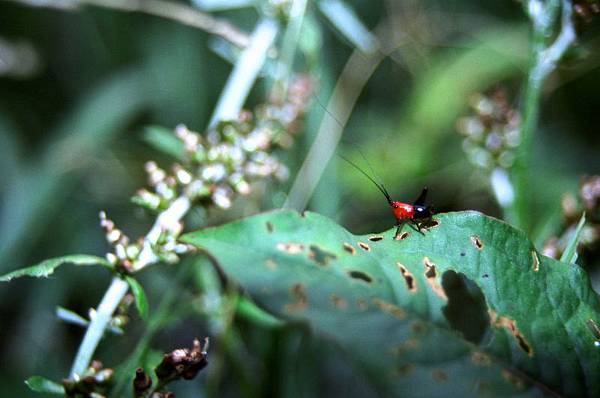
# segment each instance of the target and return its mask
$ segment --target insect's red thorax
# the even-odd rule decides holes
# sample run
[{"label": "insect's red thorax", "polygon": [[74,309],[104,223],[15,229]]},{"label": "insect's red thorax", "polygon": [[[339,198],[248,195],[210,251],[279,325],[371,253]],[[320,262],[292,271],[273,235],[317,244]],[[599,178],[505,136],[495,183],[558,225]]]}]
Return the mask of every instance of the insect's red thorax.
[{"label": "insect's red thorax", "polygon": [[397,220],[401,220],[412,219],[414,216],[414,206],[412,205],[396,201],[392,201],[390,205],[391,205],[394,215]]}]

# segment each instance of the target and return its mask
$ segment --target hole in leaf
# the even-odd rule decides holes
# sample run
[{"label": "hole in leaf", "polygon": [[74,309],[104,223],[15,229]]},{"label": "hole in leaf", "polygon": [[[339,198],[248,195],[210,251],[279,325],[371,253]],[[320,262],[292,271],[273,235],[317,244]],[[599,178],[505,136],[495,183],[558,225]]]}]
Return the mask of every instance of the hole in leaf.
[{"label": "hole in leaf", "polygon": [[407,285],[408,290],[412,293],[416,292],[417,288],[415,279],[412,273],[409,272],[406,267],[399,263],[397,263],[397,265]]},{"label": "hole in leaf", "polygon": [[514,337],[516,339],[519,346],[528,356],[532,357],[534,354],[533,350],[531,346],[523,335],[518,328],[515,320],[505,316],[498,316],[494,311],[490,310],[489,313],[492,324],[497,327],[502,327],[507,329]]},{"label": "hole in leaf", "polygon": [[432,220],[428,222],[427,223],[425,226],[430,229],[436,227],[440,225],[440,222],[437,220]]},{"label": "hole in leaf", "polygon": [[370,241],[375,242],[382,240],[384,238],[381,236],[373,236],[368,238]]},{"label": "hole in leaf", "polygon": [[444,290],[438,281],[436,265],[427,257],[424,257],[423,262],[425,268],[424,275],[427,279],[426,280],[433,292],[437,295],[443,300],[447,301],[447,296]]},{"label": "hole in leaf", "polygon": [[267,231],[270,233],[272,233],[274,230],[273,224],[271,222],[267,221],[266,224]]},{"label": "hole in leaf", "polygon": [[328,265],[329,261],[335,260],[337,257],[336,255],[325,250],[316,245],[311,245],[309,248],[309,257],[313,260],[318,264],[322,266]]},{"label": "hole in leaf", "polygon": [[461,251],[460,256],[464,257],[466,254],[467,253],[462,252]]},{"label": "hole in leaf", "polygon": [[406,239],[409,235],[409,233],[405,231],[406,232],[403,232],[397,236],[396,235],[395,240],[402,240]]},{"label": "hole in leaf", "polygon": [[442,285],[448,299],[448,303],[443,309],[443,314],[453,328],[461,332],[465,339],[475,344],[480,344],[490,329],[490,317],[487,311],[487,307],[484,296],[481,289],[476,284],[461,273],[449,270],[442,275]]},{"label": "hole in leaf", "polygon": [[351,278],[358,279],[370,284],[373,280],[372,277],[365,273],[361,271],[357,271],[355,270],[353,271],[349,271],[348,274]]},{"label": "hole in leaf", "polygon": [[471,241],[475,247],[479,250],[482,250],[484,246],[483,243],[479,237],[474,235],[470,237]]},{"label": "hole in leaf", "polygon": [[353,255],[357,252],[356,251],[355,248],[348,243],[344,242],[343,244],[344,250]]},{"label": "hole in leaf", "polygon": [[370,251],[370,247],[365,243],[361,242],[358,242],[358,244],[362,249],[366,251]]},{"label": "hole in leaf", "polygon": [[304,245],[298,243],[294,243],[290,242],[291,243],[278,243],[277,245],[277,249],[284,251],[290,254],[296,254],[301,253],[304,249]]}]

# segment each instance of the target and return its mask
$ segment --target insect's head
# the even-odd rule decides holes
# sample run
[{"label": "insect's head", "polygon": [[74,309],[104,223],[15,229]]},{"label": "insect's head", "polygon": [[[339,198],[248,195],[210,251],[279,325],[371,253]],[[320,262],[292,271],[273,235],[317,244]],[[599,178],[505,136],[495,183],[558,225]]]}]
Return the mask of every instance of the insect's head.
[{"label": "insect's head", "polygon": [[419,205],[415,205],[414,208],[414,218],[417,219],[426,219],[430,218],[433,214],[433,208],[430,206]]}]

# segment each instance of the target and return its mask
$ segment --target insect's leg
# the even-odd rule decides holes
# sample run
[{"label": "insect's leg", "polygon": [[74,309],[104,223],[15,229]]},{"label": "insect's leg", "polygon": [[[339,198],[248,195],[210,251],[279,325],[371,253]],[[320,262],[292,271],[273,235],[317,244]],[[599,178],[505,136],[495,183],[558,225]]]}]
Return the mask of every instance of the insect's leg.
[{"label": "insect's leg", "polygon": [[422,235],[425,235],[423,231],[422,230],[422,223],[413,219],[410,220],[410,221],[412,225],[411,225],[414,230],[418,232]]},{"label": "insect's leg", "polygon": [[405,223],[405,222],[403,219],[402,221],[398,220],[396,225],[397,227],[396,232],[394,238],[395,241],[400,234]]}]

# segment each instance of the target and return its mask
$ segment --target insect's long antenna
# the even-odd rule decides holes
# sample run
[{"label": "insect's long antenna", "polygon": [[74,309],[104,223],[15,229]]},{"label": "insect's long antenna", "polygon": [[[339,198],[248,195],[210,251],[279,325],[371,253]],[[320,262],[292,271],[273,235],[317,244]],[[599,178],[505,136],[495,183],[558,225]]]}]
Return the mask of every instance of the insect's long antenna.
[{"label": "insect's long antenna", "polygon": [[388,192],[383,185],[374,180],[370,175],[363,170],[353,162],[342,155],[338,153],[338,156],[345,161],[351,165],[370,180],[381,192],[386,198],[389,204],[393,201],[392,200]]},{"label": "insect's long antenna", "polygon": [[[391,198],[388,192],[383,184],[376,181],[362,169],[350,160],[343,156],[338,153],[337,155],[355,168],[369,179],[381,192],[387,199],[388,203],[392,202]],[[317,96],[313,93],[313,97],[316,101],[321,107],[328,116],[332,119],[343,129],[343,124],[323,105]],[[362,158],[364,159],[373,175],[377,175],[374,171],[367,159],[359,148],[356,144],[350,143],[354,145],[359,152]]]}]

